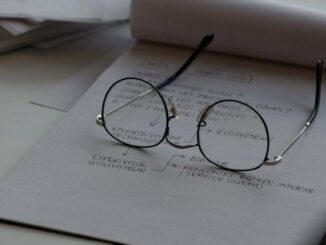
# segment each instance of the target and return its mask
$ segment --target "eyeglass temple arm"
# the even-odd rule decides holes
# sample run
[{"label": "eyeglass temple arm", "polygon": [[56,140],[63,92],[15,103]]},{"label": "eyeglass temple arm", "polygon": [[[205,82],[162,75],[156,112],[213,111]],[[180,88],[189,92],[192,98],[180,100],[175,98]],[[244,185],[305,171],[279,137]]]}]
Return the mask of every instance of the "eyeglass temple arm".
[{"label": "eyeglass temple arm", "polygon": [[317,63],[316,68],[316,91],[315,100],[314,109],[307,121],[307,123],[311,124],[314,120],[318,112],[320,103],[321,91],[321,87],[323,71],[323,60],[319,60]]},{"label": "eyeglass temple arm", "polygon": [[[153,89],[150,89],[137,96],[132,99],[131,99],[125,103],[115,108],[107,113],[103,115],[104,117],[104,118],[119,110],[124,107],[128,105],[142,97],[154,91]],[[96,121],[97,125],[102,126],[103,126],[102,114],[99,114],[96,119]]]},{"label": "eyeglass temple arm", "polygon": [[285,148],[281,153],[280,155],[274,157],[273,161],[268,159],[265,161],[265,165],[269,165],[272,166],[277,164],[280,163],[283,157],[286,153],[296,142],[302,135],[306,130],[312,123],[317,115],[319,109],[321,93],[321,88],[323,69],[323,60],[319,60],[317,63],[316,68],[316,90],[314,108],[312,112],[308,118],[304,126],[300,132]]},{"label": "eyeglass temple arm", "polygon": [[165,80],[159,83],[156,87],[159,89],[160,89],[166,86],[176,80],[192,63],[206,48],[212,41],[214,38],[214,34],[208,34],[206,35],[205,35],[196,49],[181,67],[172,75]]},{"label": "eyeglass temple arm", "polygon": [[[156,87],[159,89],[164,88],[162,87],[166,86],[171,83],[179,77],[192,63],[200,54],[211,42],[214,38],[214,34],[209,34],[205,35],[196,49],[186,61],[173,75],[169,77],[165,80],[159,83]],[[104,117],[105,117],[136,100],[145,95],[151,92],[153,92],[153,90],[149,90],[147,91],[146,91],[142,94],[129,101],[122,105],[105,114]],[[103,122],[102,115],[98,115],[96,121],[96,122],[99,126],[103,126]]]}]

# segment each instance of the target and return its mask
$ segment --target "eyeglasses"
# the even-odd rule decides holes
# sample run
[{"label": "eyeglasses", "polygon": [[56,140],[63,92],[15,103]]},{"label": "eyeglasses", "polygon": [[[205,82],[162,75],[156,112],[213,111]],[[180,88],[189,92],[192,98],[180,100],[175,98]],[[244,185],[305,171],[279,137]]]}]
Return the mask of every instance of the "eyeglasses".
[{"label": "eyeglasses", "polygon": [[214,37],[213,33],[205,36],[192,54],[180,68],[171,76],[156,86],[142,79],[134,77],[123,78],[113,83],[106,93],[103,101],[101,113],[96,120],[97,124],[103,127],[110,136],[119,142],[128,146],[138,148],[148,148],[156,146],[165,140],[170,145],[179,149],[198,148],[207,161],[221,168],[236,171],[249,171],[257,169],[264,165],[273,166],[281,162],[282,158],[313,122],[318,112],[320,101],[323,60],[318,60],[316,67],[316,90],[314,107],[312,111],[299,134],[287,145],[281,153],[272,159],[268,158],[270,141],[268,128],[264,119],[253,107],[241,101],[228,99],[218,101],[202,109],[197,118],[197,144],[181,145],[173,141],[169,133],[169,125],[170,121],[177,118],[177,111],[171,99],[163,97],[160,90],[174,81],[185,71],[198,56],[211,42]]}]

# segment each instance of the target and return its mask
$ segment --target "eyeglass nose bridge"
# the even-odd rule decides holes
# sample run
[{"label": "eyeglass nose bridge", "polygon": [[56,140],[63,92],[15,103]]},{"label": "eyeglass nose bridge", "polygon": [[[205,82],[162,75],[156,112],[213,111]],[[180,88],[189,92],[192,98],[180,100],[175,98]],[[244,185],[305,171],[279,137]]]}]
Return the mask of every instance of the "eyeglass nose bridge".
[{"label": "eyeglass nose bridge", "polygon": [[189,145],[179,145],[173,142],[168,139],[169,133],[169,128],[168,131],[165,137],[165,140],[167,143],[175,148],[180,149],[186,149],[193,148],[198,146],[198,142],[197,144]]},{"label": "eyeglass nose bridge", "polygon": [[178,119],[178,113],[176,107],[173,102],[171,98],[167,97],[164,97],[166,101],[167,101],[169,106],[170,106],[170,111],[172,114],[172,116],[168,119],[176,118],[174,119]]},{"label": "eyeglass nose bridge", "polygon": [[[168,124],[167,131],[165,137],[165,141],[170,145],[178,149],[185,149],[192,148],[198,146],[198,143],[193,145],[179,145],[169,140],[169,126]],[[168,119],[178,119],[178,113],[176,107],[173,102],[171,98],[167,97],[165,97],[165,98],[168,103],[170,107],[170,112],[171,110],[172,116]]]}]

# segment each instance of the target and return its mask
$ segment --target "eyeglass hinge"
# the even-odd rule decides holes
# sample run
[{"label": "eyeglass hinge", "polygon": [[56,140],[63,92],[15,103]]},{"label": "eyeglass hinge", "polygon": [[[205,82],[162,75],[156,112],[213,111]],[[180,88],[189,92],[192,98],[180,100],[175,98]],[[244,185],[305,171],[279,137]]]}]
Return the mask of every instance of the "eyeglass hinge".
[{"label": "eyeglass hinge", "polygon": [[104,127],[102,118],[101,114],[99,114],[96,119],[96,124],[103,127],[103,125]]},{"label": "eyeglass hinge", "polygon": [[282,156],[275,156],[273,160],[266,159],[264,163],[264,165],[269,166],[274,166],[280,163],[281,163],[282,159]]}]

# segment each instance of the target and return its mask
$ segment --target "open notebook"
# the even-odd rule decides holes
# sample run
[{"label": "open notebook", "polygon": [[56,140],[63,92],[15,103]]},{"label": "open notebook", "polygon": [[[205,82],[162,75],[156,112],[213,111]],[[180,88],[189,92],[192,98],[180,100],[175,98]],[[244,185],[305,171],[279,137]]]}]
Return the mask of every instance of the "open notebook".
[{"label": "open notebook", "polygon": [[[288,153],[281,164],[273,167],[265,166],[253,172],[243,173],[226,171],[213,166],[203,159],[197,148],[178,150],[164,143],[151,149],[137,150],[117,143],[105,131],[95,123],[95,117],[99,114],[103,98],[110,85],[122,77],[136,76],[156,83],[165,79],[189,56],[191,49],[143,42],[139,42],[102,75],[71,110],[44,137],[0,185],[0,219],[101,240],[140,245],[163,244],[270,244],[297,245],[316,244],[322,236],[326,225],[326,209],[324,136],[326,115],[325,108],[325,86],[322,91],[322,99],[318,116],[312,126]],[[171,130],[171,135],[181,143],[191,143],[196,127],[195,114],[204,108],[206,103],[212,103],[219,99],[238,99],[250,104],[262,114],[269,127],[271,139],[271,155],[278,153],[301,128],[313,106],[315,89],[314,84],[315,78],[314,69],[209,52],[201,55],[191,67],[177,80],[161,91],[165,96],[172,97],[181,115]],[[136,36],[140,29],[137,8],[146,3],[149,8],[152,1],[134,1],[133,30]],[[198,42],[202,36],[193,27],[189,45]],[[175,36],[176,42],[181,42],[180,37]],[[166,14],[174,10],[166,8]],[[224,145],[212,146],[223,149]],[[156,16],[153,10],[148,12]],[[200,1],[207,4],[211,1]],[[144,18],[143,27],[147,23]],[[156,6],[163,12],[163,8]]]}]

